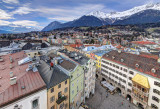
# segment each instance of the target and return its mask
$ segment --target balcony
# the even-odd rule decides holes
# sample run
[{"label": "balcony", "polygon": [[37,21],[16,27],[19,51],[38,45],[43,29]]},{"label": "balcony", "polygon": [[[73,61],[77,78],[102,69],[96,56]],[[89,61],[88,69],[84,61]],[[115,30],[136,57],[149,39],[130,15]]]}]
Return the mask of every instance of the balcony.
[{"label": "balcony", "polygon": [[149,104],[147,103],[149,102],[144,101],[144,98],[143,100],[138,97],[133,94],[135,93],[133,93],[131,94],[133,99],[135,99],[145,105]]},{"label": "balcony", "polygon": [[67,97],[63,95],[61,97],[60,96],[56,102],[57,104],[61,104],[63,101],[67,99]]},{"label": "balcony", "polygon": [[138,93],[147,97],[149,96],[149,93],[144,92],[136,87],[133,86],[132,88],[138,92]]}]

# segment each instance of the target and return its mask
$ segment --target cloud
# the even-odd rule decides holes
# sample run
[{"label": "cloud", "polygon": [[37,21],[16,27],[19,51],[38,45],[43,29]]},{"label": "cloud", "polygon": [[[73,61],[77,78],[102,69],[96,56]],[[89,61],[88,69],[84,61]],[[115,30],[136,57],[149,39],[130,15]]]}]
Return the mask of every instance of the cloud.
[{"label": "cloud", "polygon": [[6,26],[11,24],[9,21],[1,20],[0,21],[0,26]]},{"label": "cloud", "polygon": [[61,7],[55,8],[41,7],[37,9],[33,10],[36,11],[38,11],[40,13],[44,16],[48,17],[48,19],[61,20],[66,21],[70,21],[75,19],[81,16],[89,13],[93,11],[97,11],[97,9],[100,10],[104,10],[105,8],[106,7],[102,4],[82,4],[78,6],[68,7]]},{"label": "cloud", "polygon": [[5,11],[1,9],[0,10],[0,19],[12,19],[12,16]]},{"label": "cloud", "polygon": [[23,6],[18,8],[10,13],[13,14],[11,15],[17,14],[21,15],[28,14],[33,11],[35,10],[29,7],[30,4],[24,4]]},{"label": "cloud", "polygon": [[8,26],[17,27],[21,26],[26,27],[31,27],[41,28],[43,27],[39,26],[39,23],[35,21],[26,20],[14,21],[10,22],[12,21],[0,20],[0,26]]},{"label": "cloud", "polygon": [[32,26],[30,27],[35,27],[39,25],[38,22],[34,21],[24,20],[20,20],[22,21],[13,21],[12,24],[20,26],[28,26],[26,27],[30,26],[28,27]]},{"label": "cloud", "polygon": [[4,6],[8,9],[14,9],[15,7],[8,6]]},{"label": "cloud", "polygon": [[17,0],[1,0],[5,3],[12,4],[12,3],[17,4],[20,2]]},{"label": "cloud", "polygon": [[74,17],[55,17],[51,18],[51,17],[47,19],[53,20],[66,21],[71,21],[76,18]]}]

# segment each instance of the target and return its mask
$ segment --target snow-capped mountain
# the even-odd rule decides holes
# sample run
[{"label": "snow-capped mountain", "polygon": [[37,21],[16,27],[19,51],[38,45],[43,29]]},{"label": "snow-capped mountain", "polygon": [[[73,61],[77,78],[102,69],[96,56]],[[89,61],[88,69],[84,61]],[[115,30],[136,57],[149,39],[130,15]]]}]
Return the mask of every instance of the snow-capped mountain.
[{"label": "snow-capped mountain", "polygon": [[104,19],[108,18],[111,19],[121,20],[130,16],[137,13],[142,11],[151,9],[152,10],[160,10],[160,3],[156,3],[158,4],[146,4],[141,6],[135,7],[131,9],[121,12],[116,12],[106,13],[99,11],[89,13],[91,14],[86,14],[89,16],[93,16]]},{"label": "snow-capped mountain", "polygon": [[59,23],[55,25],[55,22],[53,26],[53,22],[43,29],[42,31],[48,31],[59,28],[70,27],[90,26],[92,27],[96,26],[111,25],[119,25],[136,24],[154,23],[160,22],[160,3],[156,3],[158,4],[148,4],[136,7],[133,8],[122,12],[116,12],[106,13],[99,11],[92,12],[89,14],[83,16],[78,19],[65,23]]}]

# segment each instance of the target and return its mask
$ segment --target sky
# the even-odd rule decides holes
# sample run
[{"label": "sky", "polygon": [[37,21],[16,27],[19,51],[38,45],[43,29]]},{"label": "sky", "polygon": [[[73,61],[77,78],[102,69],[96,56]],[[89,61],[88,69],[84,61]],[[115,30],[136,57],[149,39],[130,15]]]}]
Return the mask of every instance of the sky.
[{"label": "sky", "polygon": [[34,27],[40,29],[41,29],[46,26],[51,22],[53,21],[57,21],[64,22],[71,21],[89,13],[95,11],[102,11],[108,13],[110,12],[123,11],[133,8],[133,7],[142,5],[150,3],[155,3],[160,2],[160,0],[0,0],[0,26],[5,26],[9,25],[16,26],[21,26]]}]

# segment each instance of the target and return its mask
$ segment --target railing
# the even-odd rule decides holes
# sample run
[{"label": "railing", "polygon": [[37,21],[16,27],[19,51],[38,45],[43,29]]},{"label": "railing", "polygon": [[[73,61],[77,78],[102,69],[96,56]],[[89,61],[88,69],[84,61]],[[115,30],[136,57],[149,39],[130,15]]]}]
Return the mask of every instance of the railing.
[{"label": "railing", "polygon": [[67,99],[67,97],[63,95],[64,96],[59,97],[57,101],[55,102],[58,104],[62,103],[63,101]]},{"label": "railing", "polygon": [[[141,90],[133,86],[132,88],[138,92],[138,93],[147,97],[149,96],[149,93],[144,92]],[[133,90],[132,89],[132,91],[133,91]]]}]

